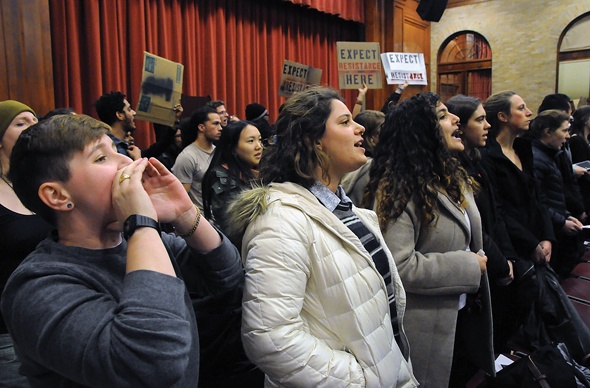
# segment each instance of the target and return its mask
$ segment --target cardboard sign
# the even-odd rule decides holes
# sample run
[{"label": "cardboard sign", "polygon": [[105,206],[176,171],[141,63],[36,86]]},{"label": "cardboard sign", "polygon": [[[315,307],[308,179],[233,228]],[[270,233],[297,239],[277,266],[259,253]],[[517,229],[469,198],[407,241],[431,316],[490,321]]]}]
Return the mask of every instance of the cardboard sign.
[{"label": "cardboard sign", "polygon": [[182,90],[184,65],[183,65],[149,53],[144,51],[144,61],[140,96],[136,112],[136,118],[152,122],[169,126],[173,126],[176,119],[174,108],[176,104],[180,103]]},{"label": "cardboard sign", "polygon": [[380,54],[380,48],[379,43],[369,42],[337,42],[337,55],[338,63],[339,89],[355,89],[362,88],[364,83],[370,89],[382,89],[382,78]]},{"label": "cardboard sign", "polygon": [[424,55],[421,53],[401,53],[392,52],[380,54],[386,76],[387,84],[404,84],[407,80],[410,85],[427,85],[427,79],[426,68],[424,60]]},{"label": "cardboard sign", "polygon": [[320,84],[321,78],[322,70],[305,65],[296,62],[285,60],[283,65],[281,78],[278,95],[284,97],[290,97],[293,93],[301,91]]}]

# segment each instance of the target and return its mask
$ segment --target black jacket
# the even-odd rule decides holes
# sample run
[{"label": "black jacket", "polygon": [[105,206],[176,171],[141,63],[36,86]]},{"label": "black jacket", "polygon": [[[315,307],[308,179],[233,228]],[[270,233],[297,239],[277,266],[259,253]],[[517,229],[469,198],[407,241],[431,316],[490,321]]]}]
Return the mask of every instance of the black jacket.
[{"label": "black jacket", "polygon": [[[572,157],[572,162],[575,163],[590,160],[590,147],[587,140],[582,136],[576,135],[571,137],[569,141]],[[578,183],[584,204],[584,208],[587,213],[590,211],[590,175],[583,175],[578,181]]]},{"label": "black jacket", "polygon": [[584,202],[578,180],[573,170],[571,153],[570,148],[570,142],[568,141],[563,148],[563,152],[559,153],[556,158],[555,161],[563,178],[565,200],[567,208],[570,214],[574,215],[576,217],[580,217],[583,212],[585,211]]},{"label": "black jacket", "polygon": [[515,261],[520,259],[512,245],[507,231],[505,222],[497,203],[486,172],[481,165],[479,152],[476,150],[475,155],[469,156],[464,152],[459,154],[459,160],[471,178],[479,184],[479,188],[476,192],[475,199],[481,217],[484,246],[484,250],[488,258],[488,273],[491,278],[501,278],[507,276],[509,272],[509,268],[506,259],[510,259]]},{"label": "black jacket", "polygon": [[554,242],[555,238],[552,225],[547,211],[542,205],[533,170],[533,156],[530,142],[521,138],[516,138],[514,145],[515,150],[520,159],[523,166],[522,171],[504,155],[499,144],[494,139],[490,139],[483,155],[481,163],[488,175],[495,196],[503,212],[507,230],[512,244],[518,255],[527,258],[532,255],[540,241],[547,240]]},{"label": "black jacket", "polygon": [[559,156],[563,151],[554,149],[545,145],[538,140],[533,140],[532,144],[534,164],[534,175],[540,188],[540,193],[544,204],[548,211],[552,221],[554,229],[556,232],[561,230],[570,214],[567,210],[565,198],[563,177],[556,163]]}]

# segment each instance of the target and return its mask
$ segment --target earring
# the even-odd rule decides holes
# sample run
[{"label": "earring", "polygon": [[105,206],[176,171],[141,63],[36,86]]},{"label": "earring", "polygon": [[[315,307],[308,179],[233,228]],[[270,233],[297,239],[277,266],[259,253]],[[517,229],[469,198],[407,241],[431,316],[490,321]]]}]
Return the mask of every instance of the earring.
[{"label": "earring", "polygon": [[67,206],[68,210],[69,209],[73,208],[73,204],[72,203],[68,203]]}]

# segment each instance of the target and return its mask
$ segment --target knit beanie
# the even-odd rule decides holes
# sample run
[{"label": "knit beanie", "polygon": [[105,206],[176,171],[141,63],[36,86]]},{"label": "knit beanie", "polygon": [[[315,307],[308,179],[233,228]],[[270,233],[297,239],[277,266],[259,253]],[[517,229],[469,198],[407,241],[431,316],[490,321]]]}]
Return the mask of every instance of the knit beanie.
[{"label": "knit beanie", "polygon": [[6,100],[0,102],[0,141],[1,141],[6,131],[13,120],[16,116],[23,112],[30,112],[34,115],[36,114],[31,108],[24,104],[20,102],[13,100]]},{"label": "knit beanie", "polygon": [[247,105],[246,110],[246,120],[251,121],[259,119],[268,114],[268,112],[266,108],[262,105],[257,103],[252,103]]}]

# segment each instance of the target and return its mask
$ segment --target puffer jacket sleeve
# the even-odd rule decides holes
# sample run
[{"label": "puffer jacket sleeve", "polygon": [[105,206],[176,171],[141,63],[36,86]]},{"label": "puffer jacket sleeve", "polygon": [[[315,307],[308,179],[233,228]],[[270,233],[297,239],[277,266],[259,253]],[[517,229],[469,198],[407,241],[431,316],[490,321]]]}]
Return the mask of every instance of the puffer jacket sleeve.
[{"label": "puffer jacket sleeve", "polygon": [[246,275],[243,305],[242,331],[244,348],[250,360],[254,363],[276,384],[283,386],[318,387],[365,386],[362,368],[353,355],[345,351],[334,350],[325,343],[309,333],[302,318],[307,283],[310,276],[310,259],[313,255],[312,227],[305,215],[297,209],[281,206],[271,206],[266,213],[258,217],[246,230],[242,247]]}]

